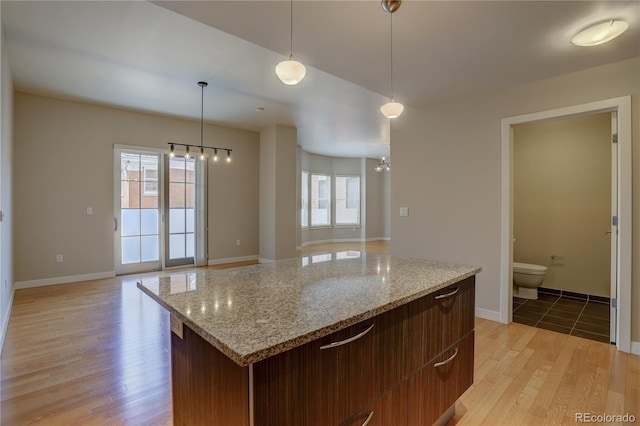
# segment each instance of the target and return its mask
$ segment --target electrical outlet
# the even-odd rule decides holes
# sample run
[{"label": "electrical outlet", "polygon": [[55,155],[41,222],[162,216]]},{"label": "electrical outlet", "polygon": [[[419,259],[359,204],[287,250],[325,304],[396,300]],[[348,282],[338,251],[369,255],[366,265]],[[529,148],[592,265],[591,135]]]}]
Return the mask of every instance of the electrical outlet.
[{"label": "electrical outlet", "polygon": [[240,246],[240,240],[238,240],[240,239],[236,240],[236,246]]},{"label": "electrical outlet", "polygon": [[93,208],[91,207],[87,207],[86,210],[86,214],[89,215],[93,215]]},{"label": "electrical outlet", "polygon": [[56,257],[56,262],[58,263],[62,263],[63,261],[63,255],[61,254],[57,254]]},{"label": "electrical outlet", "polygon": [[408,217],[409,215],[409,208],[407,207],[400,207],[400,216],[403,217]]}]

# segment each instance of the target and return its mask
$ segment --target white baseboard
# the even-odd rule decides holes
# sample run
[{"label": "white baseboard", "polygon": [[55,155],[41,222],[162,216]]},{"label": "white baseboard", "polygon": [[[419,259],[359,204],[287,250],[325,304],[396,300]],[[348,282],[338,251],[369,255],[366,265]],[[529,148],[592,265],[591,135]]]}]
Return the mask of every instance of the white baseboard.
[{"label": "white baseboard", "polygon": [[481,318],[497,322],[500,322],[500,312],[498,311],[494,311],[476,307],[475,310],[475,316]]},{"label": "white baseboard", "polygon": [[365,239],[360,238],[340,239],[334,239],[318,240],[308,241],[301,244],[298,249],[313,245],[335,243],[358,243],[378,241],[390,241],[390,238],[386,237],[372,237]]},{"label": "white baseboard", "polygon": [[2,351],[9,322],[11,312],[15,293],[15,289],[12,289],[10,298],[4,318],[2,318],[2,322],[0,332],[0,355]]},{"label": "white baseboard", "polygon": [[252,255],[248,256],[245,256],[229,258],[216,259],[212,259],[208,260],[208,264],[209,266],[216,265],[232,263],[250,261],[258,260],[260,256],[256,255]]},{"label": "white baseboard", "polygon": [[109,271],[97,273],[76,275],[35,280],[15,282],[14,289],[22,289],[69,283],[101,279],[116,277],[115,271]]},{"label": "white baseboard", "polygon": [[640,355],[640,342],[631,341],[631,353],[635,355]]}]

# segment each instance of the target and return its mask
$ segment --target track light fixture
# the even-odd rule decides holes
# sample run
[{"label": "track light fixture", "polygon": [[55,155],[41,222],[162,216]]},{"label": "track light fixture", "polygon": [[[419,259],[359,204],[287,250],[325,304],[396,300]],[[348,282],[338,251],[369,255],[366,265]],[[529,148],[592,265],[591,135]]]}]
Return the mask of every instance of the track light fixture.
[{"label": "track light fixture", "polygon": [[191,158],[190,147],[199,148],[200,153],[199,157],[202,161],[206,159],[205,149],[212,149],[214,152],[213,161],[218,161],[217,150],[223,150],[227,151],[227,162],[231,162],[231,153],[232,149],[228,148],[205,146],[203,142],[203,138],[204,116],[203,112],[204,96],[204,89],[209,84],[203,80],[197,83],[201,88],[201,111],[200,134],[200,145],[187,144],[175,142],[167,142],[170,146],[170,156],[174,158],[176,154],[175,150],[175,146],[183,146],[186,148],[184,156],[185,160]]}]

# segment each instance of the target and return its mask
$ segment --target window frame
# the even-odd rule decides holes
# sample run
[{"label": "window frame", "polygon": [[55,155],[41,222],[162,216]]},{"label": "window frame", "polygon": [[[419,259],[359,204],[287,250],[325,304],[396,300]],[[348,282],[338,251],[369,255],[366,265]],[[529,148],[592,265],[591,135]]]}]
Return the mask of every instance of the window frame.
[{"label": "window frame", "polygon": [[[301,182],[300,205],[300,223],[301,229],[306,230],[310,228],[310,196],[309,198],[311,181],[310,176],[310,172],[302,169],[301,174]],[[304,184],[304,180],[303,178],[306,174],[306,185]],[[303,221],[303,216],[306,220],[306,225]],[[306,200],[304,196],[306,190]],[[306,211],[306,215],[302,214]]]},{"label": "window frame", "polygon": [[[362,178],[360,175],[352,174],[336,174],[334,177],[334,192],[333,196],[334,208],[334,223],[336,227],[347,227],[360,226],[362,221],[361,208],[362,182]],[[348,178],[358,178],[358,188],[357,211],[357,222],[338,222],[337,213],[338,200],[337,197],[337,182],[338,178],[347,178],[347,181],[345,183],[345,206],[348,205],[349,199],[348,195],[349,191]]]},{"label": "window frame", "polygon": [[[332,189],[333,183],[333,178],[332,174],[321,173],[317,173],[311,172],[309,200],[309,211],[310,213],[309,228],[329,228],[333,226],[333,193]],[[326,177],[327,184],[326,189],[328,191],[328,195],[326,198],[328,205],[325,209],[328,210],[328,223],[314,224],[313,219],[313,204],[314,200],[313,191],[313,178],[316,176]],[[318,202],[325,200],[320,200],[318,196]]]}]

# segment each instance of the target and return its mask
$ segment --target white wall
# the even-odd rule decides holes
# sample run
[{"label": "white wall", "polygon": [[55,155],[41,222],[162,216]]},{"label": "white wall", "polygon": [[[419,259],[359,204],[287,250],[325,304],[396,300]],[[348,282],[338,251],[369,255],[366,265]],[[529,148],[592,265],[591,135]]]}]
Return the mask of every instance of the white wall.
[{"label": "white wall", "polygon": [[[9,319],[13,297],[13,252],[12,248],[13,234],[13,212],[12,169],[13,147],[13,86],[4,31],[0,24],[0,158],[0,208],[3,216],[0,224],[0,350],[3,342]],[[1,24],[1,6],[0,8],[0,22]]]},{"label": "white wall", "polygon": [[[632,94],[633,122],[633,243],[634,259],[632,275],[632,340],[640,342],[640,256],[640,179],[640,67],[640,57],[557,77],[419,111],[409,108],[392,125],[392,155],[393,159],[391,241],[392,254],[479,265],[484,269],[477,277],[476,307],[494,317],[500,308],[500,279],[501,185],[501,118],[509,117],[623,96]],[[409,217],[398,217],[399,206],[410,207]]]}]

